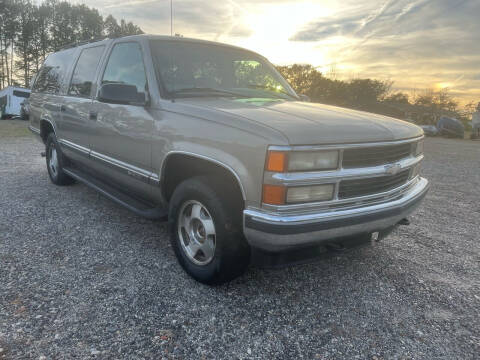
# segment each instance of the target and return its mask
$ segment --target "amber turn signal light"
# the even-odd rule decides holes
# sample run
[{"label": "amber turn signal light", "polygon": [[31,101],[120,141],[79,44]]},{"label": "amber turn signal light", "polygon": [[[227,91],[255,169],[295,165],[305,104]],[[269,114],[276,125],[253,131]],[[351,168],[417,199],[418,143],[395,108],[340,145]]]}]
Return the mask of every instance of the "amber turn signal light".
[{"label": "amber turn signal light", "polygon": [[281,205],[285,204],[286,192],[286,187],[282,186],[274,185],[263,185],[263,203],[273,205]]},{"label": "amber turn signal light", "polygon": [[266,168],[267,171],[276,172],[284,172],[286,171],[287,159],[287,155],[285,152],[275,151],[269,151],[267,155]]}]

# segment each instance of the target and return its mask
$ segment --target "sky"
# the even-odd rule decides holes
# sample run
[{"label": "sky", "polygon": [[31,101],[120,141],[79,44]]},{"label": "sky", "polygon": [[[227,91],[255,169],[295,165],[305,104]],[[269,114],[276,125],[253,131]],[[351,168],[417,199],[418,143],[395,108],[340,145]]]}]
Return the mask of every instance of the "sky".
[{"label": "sky", "polygon": [[[264,55],[274,64],[285,65],[296,63],[307,63],[313,65],[326,75],[346,80],[354,78],[372,78],[394,81],[394,88],[411,94],[420,93],[428,89],[438,90],[446,88],[464,104],[470,101],[480,102],[480,0],[243,0],[173,0],[173,31],[184,36],[222,42],[244,47]],[[170,35],[170,0],[76,0],[97,9],[104,15],[109,14],[138,24],[146,33]]]}]

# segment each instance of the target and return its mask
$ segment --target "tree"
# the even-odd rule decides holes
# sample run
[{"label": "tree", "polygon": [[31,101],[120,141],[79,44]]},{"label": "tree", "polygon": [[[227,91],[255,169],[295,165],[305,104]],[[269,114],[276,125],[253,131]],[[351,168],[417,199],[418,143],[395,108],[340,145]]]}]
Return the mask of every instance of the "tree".
[{"label": "tree", "polygon": [[285,78],[295,90],[296,92],[311,96],[310,92],[319,81],[322,76],[322,74],[318,71],[311,65],[294,64],[290,66],[281,66],[277,67],[278,70]]},{"label": "tree", "polygon": [[121,36],[143,34],[143,31],[137,26],[130,22],[127,23],[124,19],[121,19],[120,24],[120,28]]},{"label": "tree", "polygon": [[383,101],[391,89],[392,83],[387,81],[374,80],[370,79],[355,79],[350,81],[348,88],[349,95],[350,101],[354,106],[358,108],[365,109],[371,105]]},{"label": "tree", "polygon": [[89,40],[101,38],[103,35],[103,18],[99,13],[97,9],[91,9],[84,5],[79,5],[78,9],[79,11],[80,24],[79,37],[83,40]]},{"label": "tree", "polygon": [[311,65],[303,65],[296,64],[289,66],[282,66],[276,67],[279,71],[287,80],[298,93],[308,95],[312,101],[367,110],[371,106],[384,100],[390,91],[393,82],[368,79],[355,79],[348,82],[324,77],[318,70]]},{"label": "tree", "polygon": [[4,0],[0,8],[1,15],[0,16],[1,20],[0,25],[0,49],[2,60],[2,78],[5,85],[13,85],[14,61],[14,49],[15,47],[14,42],[18,28],[17,18],[18,16],[18,7],[16,2],[12,0]]},{"label": "tree", "polygon": [[120,37],[121,35],[121,29],[117,22],[117,21],[112,15],[108,15],[105,20],[103,24],[104,34],[109,37],[112,38]]},{"label": "tree", "polygon": [[97,39],[104,36],[115,37],[144,33],[139,27],[122,19],[119,25],[116,19],[110,15],[104,19],[97,10],[83,5],[72,4],[66,1],[46,0],[38,5],[31,0],[0,0],[0,88],[19,83],[24,86],[29,86],[29,81],[33,74],[37,72],[48,54],[69,44]]},{"label": "tree", "polygon": [[111,15],[108,15],[103,24],[104,30],[104,35],[110,38],[115,38],[130,35],[143,34],[143,31],[137,26],[130,22],[127,23],[126,21],[122,19],[119,25],[115,18]]},{"label": "tree", "polygon": [[457,112],[459,103],[450,95],[448,88],[445,88],[440,91],[436,92],[431,89],[424,90],[424,94],[418,96],[415,100],[415,104],[424,107],[429,108],[433,111],[442,111]]},{"label": "tree", "polygon": [[33,38],[34,27],[33,26],[33,4],[28,0],[20,0],[17,5],[22,10],[18,12],[18,30],[15,41],[14,41],[17,58],[16,65],[16,69],[24,73],[19,77],[23,77],[25,86],[28,86],[30,75],[30,67],[32,59],[32,52],[31,41]]},{"label": "tree", "polygon": [[408,95],[402,92],[397,92],[386,97],[385,100],[387,102],[395,103],[400,104],[408,104],[410,103]]}]

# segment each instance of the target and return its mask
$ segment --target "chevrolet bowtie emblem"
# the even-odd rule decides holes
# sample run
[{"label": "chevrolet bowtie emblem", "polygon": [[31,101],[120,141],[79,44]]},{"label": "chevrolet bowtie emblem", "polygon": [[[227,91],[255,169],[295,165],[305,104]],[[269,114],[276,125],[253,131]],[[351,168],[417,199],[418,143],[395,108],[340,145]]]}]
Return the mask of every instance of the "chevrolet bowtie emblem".
[{"label": "chevrolet bowtie emblem", "polygon": [[396,175],[402,168],[400,164],[398,163],[394,164],[385,165],[385,172],[390,175]]}]

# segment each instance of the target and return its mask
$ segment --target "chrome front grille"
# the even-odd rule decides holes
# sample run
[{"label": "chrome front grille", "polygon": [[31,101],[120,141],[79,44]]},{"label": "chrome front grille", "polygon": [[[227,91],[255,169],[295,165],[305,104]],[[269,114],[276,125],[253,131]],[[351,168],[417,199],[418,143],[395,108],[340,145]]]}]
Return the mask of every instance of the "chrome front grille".
[{"label": "chrome front grille", "polygon": [[263,208],[269,211],[284,213],[307,213],[319,211],[357,207],[389,200],[401,195],[407,189],[418,180],[418,170],[423,157],[423,152],[416,153],[417,143],[423,141],[423,137],[413,139],[374,143],[307,146],[308,145],[292,146],[271,146],[268,150],[308,152],[339,150],[338,168],[333,170],[293,172],[264,172],[264,183],[287,187],[294,187],[311,186],[323,184],[335,184],[335,190],[331,200],[312,202],[295,203],[280,205],[262,204]]},{"label": "chrome front grille", "polygon": [[366,147],[360,148],[344,149],[342,167],[348,169],[382,165],[392,163],[407,157],[411,155],[412,149],[410,142],[405,144],[401,144],[386,146]]},{"label": "chrome front grille", "polygon": [[385,192],[401,186],[408,181],[410,170],[408,169],[394,175],[390,175],[371,178],[367,178],[350,180],[344,180],[340,181],[338,195],[338,199],[345,199],[375,194]]}]

